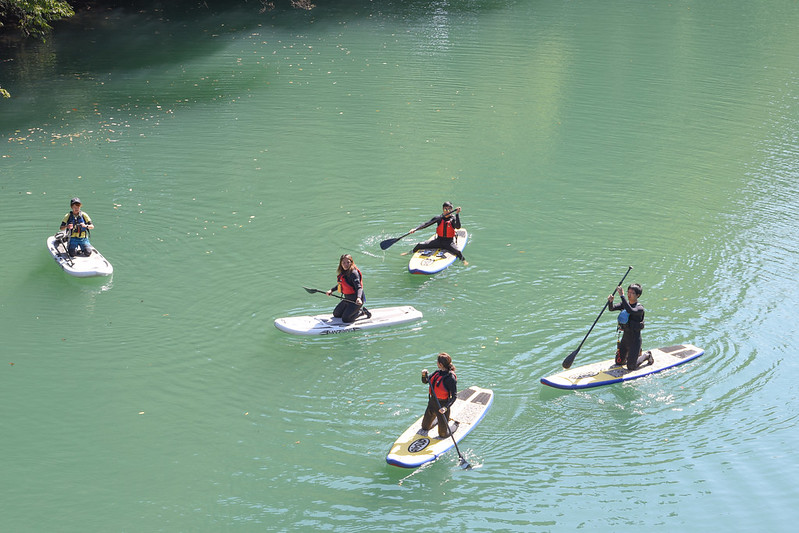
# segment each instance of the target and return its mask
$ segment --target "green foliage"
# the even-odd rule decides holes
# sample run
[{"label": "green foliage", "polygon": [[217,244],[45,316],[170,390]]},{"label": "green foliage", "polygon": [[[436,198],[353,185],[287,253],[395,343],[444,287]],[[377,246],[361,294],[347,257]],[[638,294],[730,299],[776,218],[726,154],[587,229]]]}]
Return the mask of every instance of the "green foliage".
[{"label": "green foliage", "polygon": [[[43,39],[51,29],[50,22],[73,16],[74,11],[70,4],[63,0],[0,0],[0,29],[9,26],[17,29],[27,36],[34,36]],[[10,98],[11,94],[0,86],[0,97]]]},{"label": "green foliage", "polygon": [[26,35],[33,35],[43,39],[47,33],[51,29],[50,22],[73,16],[75,11],[68,2],[63,0],[0,0],[0,28],[6,24],[14,25]]}]

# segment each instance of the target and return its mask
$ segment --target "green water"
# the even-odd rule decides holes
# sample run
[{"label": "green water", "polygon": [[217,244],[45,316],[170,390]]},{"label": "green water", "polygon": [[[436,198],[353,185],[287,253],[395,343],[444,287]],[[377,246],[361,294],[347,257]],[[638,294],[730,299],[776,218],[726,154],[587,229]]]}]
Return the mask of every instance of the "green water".
[{"label": "green water", "polygon": [[[172,15],[169,21],[118,11],[61,25],[47,43],[4,52],[0,82],[15,98],[0,102],[0,233],[6,254],[0,295],[3,347],[0,363],[0,528],[4,531],[478,531],[789,530],[797,515],[797,265],[799,147],[799,5],[795,2],[626,2],[442,1],[375,2],[317,2],[316,10]],[[578,345],[629,264],[647,310],[645,348],[692,341],[707,353],[692,364],[634,382],[571,394],[540,385]],[[418,376],[440,350],[453,354],[461,389],[473,384],[495,389],[496,401],[485,419],[460,446],[474,470],[460,471],[455,452],[415,472],[390,466],[384,460],[393,440],[423,411],[427,397]],[[338,255],[351,252],[365,276],[370,307],[412,304],[426,316],[416,325],[314,339],[291,337],[272,327],[276,317],[328,312],[336,301],[301,289],[332,287]],[[407,274],[408,237],[384,253],[379,241],[400,235],[438,212],[444,199],[459,205],[471,239],[464,252],[469,262],[428,278]],[[44,247],[76,194],[96,224],[91,241],[115,266],[112,278],[75,280],[58,269]],[[609,358],[615,345],[614,316],[606,314],[583,345],[575,365]]]}]

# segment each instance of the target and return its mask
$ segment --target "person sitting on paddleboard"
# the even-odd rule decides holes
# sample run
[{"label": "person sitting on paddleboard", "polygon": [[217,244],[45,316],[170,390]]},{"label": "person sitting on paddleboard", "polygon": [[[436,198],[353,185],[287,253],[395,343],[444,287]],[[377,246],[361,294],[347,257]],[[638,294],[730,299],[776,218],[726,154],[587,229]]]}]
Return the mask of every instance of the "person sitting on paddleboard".
[{"label": "person sitting on paddleboard", "polygon": [[81,203],[80,199],[76,197],[71,199],[70,203],[71,211],[65,215],[60,226],[60,231],[69,230],[68,254],[74,257],[77,253],[79,247],[83,256],[90,256],[94,250],[89,241],[89,230],[94,229],[94,226],[88,214],[81,210]]},{"label": "person sitting on paddleboard", "polygon": [[421,249],[436,249],[440,248],[449,251],[462,261],[464,265],[469,265],[462,253],[454,246],[453,241],[456,235],[456,230],[461,228],[461,223],[459,217],[460,207],[453,209],[452,203],[448,201],[442,205],[442,214],[436,216],[419,226],[409,231],[409,233],[413,233],[419,230],[430,226],[436,223],[436,237],[432,240],[416,244],[412,251],[414,253]]},{"label": "person sitting on paddleboard", "polygon": [[456,369],[449,354],[442,352],[437,356],[437,363],[438,369],[432,375],[428,375],[428,369],[423,369],[421,379],[423,383],[428,384],[428,404],[421,425],[424,430],[432,429],[434,419],[438,421],[438,433],[440,438],[446,438],[450,436],[449,429],[449,420],[450,406],[455,402],[457,393],[457,382]]},{"label": "person sitting on paddleboard", "polygon": [[353,323],[361,314],[365,314],[370,319],[371,313],[363,307],[365,300],[365,296],[363,286],[363,278],[361,272],[356,266],[352,257],[350,254],[343,254],[340,258],[339,265],[337,269],[337,285],[325,293],[329,296],[335,291],[340,292],[344,298],[335,308],[333,312],[333,317],[339,317],[344,323]]},{"label": "person sitting on paddleboard", "polygon": [[642,288],[638,283],[630,284],[627,290],[627,299],[625,299],[622,287],[618,286],[616,291],[621,297],[620,304],[614,304],[614,296],[613,292],[608,298],[608,310],[613,311],[621,311],[618,320],[618,327],[623,332],[616,357],[616,364],[622,366],[626,363],[628,370],[635,370],[646,360],[651,366],[654,362],[651,352],[641,353],[642,342],[641,337],[641,331],[644,327],[644,319],[645,311],[643,306],[638,300],[642,293]]}]

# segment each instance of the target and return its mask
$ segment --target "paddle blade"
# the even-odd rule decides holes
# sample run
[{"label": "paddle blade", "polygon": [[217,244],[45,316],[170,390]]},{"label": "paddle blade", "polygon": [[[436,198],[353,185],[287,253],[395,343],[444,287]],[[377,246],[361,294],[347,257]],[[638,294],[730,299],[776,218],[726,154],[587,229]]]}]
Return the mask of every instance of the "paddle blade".
[{"label": "paddle blade", "polygon": [[577,355],[579,350],[575,350],[565,358],[561,366],[565,369],[569,369],[572,365]]},{"label": "paddle blade", "polygon": [[380,247],[383,251],[387,249],[397,242],[400,238],[391,238],[393,239],[388,239],[383,241],[380,243]]},{"label": "paddle blade", "polygon": [[321,291],[316,289],[304,287],[304,286],[302,287],[309,293],[318,293],[323,291]]}]

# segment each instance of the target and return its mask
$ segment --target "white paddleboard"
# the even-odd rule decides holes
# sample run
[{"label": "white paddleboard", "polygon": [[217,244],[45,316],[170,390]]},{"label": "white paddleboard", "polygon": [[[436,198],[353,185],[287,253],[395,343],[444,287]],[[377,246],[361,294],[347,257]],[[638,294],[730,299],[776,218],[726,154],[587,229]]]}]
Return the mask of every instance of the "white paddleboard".
[{"label": "white paddleboard", "polygon": [[372,314],[371,319],[362,316],[352,323],[345,323],[329,314],[310,316],[286,317],[276,319],[274,323],[276,328],[287,333],[298,335],[325,335],[397,325],[415,321],[422,318],[423,314],[412,306],[393,307],[372,309],[367,307]]},{"label": "white paddleboard", "polygon": [[573,368],[541,379],[542,384],[562,389],[581,389],[606,385],[639,378],[665,370],[688,362],[702,355],[704,350],[690,344],[682,344],[673,346],[654,349],[650,350],[654,359],[654,364],[650,365],[645,362],[636,370],[630,371],[624,366],[616,365],[614,359],[604,361]]},{"label": "white paddleboard", "polygon": [[455,430],[453,434],[443,439],[439,437],[437,425],[426,431],[421,428],[422,417],[409,427],[394,443],[386,458],[387,463],[396,466],[407,468],[415,468],[434,460],[454,447],[452,435],[458,444],[484,417],[493,402],[494,394],[492,390],[473,386],[458,392],[457,399],[450,408],[450,428]]},{"label": "white paddleboard", "polygon": [[[421,249],[413,254],[409,262],[408,269],[410,273],[415,274],[431,275],[439,272],[447,268],[455,262],[457,257],[450,252],[442,249]],[[453,242],[456,249],[462,252],[468,241],[468,233],[463,227],[456,231],[456,237]],[[427,242],[432,241],[437,236],[433,235]]]},{"label": "white paddleboard", "polygon": [[108,276],[113,273],[113,267],[95,248],[93,253],[88,257],[80,256],[70,257],[67,252],[66,242],[56,239],[57,234],[49,237],[46,242],[48,250],[56,262],[64,271],[73,276],[78,277]]}]

